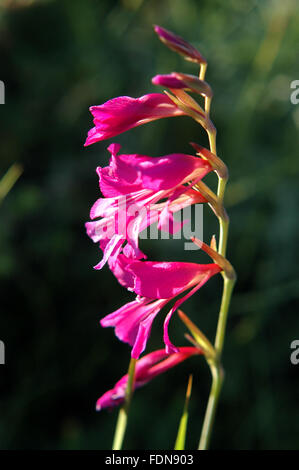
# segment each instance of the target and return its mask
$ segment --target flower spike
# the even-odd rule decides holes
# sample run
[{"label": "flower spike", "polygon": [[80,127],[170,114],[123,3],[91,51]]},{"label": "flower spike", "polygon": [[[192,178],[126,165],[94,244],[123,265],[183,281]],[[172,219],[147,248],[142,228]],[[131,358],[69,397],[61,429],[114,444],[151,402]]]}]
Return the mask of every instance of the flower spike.
[{"label": "flower spike", "polygon": [[[114,143],[107,148],[111,155],[109,166],[97,168],[102,196],[93,205],[90,212],[91,221],[86,223],[87,233],[103,252],[102,260],[94,267],[100,270],[106,262],[119,283],[137,297],[103,318],[99,321],[103,327],[113,327],[117,338],[131,346],[131,360],[128,374],[121,378],[113,388],[100,397],[97,403],[97,409],[110,408],[125,402],[120,412],[116,427],[113,450],[121,449],[127,422],[130,399],[134,388],[140,387],[158,375],[194,355],[203,353],[212,373],[212,385],[203,425],[199,449],[207,449],[223,379],[223,372],[221,361],[229,306],[236,278],[235,271],[226,257],[229,223],[229,219],[223,203],[228,176],[227,167],[217,155],[216,144],[216,129],[210,118],[210,108],[213,95],[212,89],[205,80],[207,61],[196,48],[179,36],[159,26],[154,26],[155,31],[162,42],[168,47],[199,66],[199,76],[175,72],[153,77],[152,83],[168,88],[162,93],[152,93],[136,98],[122,96],[90,108],[94,121],[94,126],[88,133],[85,146],[116,136],[133,128],[161,118],[180,116],[190,116],[206,130],[209,142],[209,150],[195,143],[190,143],[198,155],[170,154],[155,158],[137,154],[120,154],[120,144]],[[157,221],[158,229],[175,234],[183,224],[174,220],[173,213],[200,201],[207,203],[219,220],[219,247],[214,235],[209,245],[192,236],[191,240],[211,257],[213,262],[206,264],[186,262],[150,261],[139,247],[139,233]],[[212,277],[220,272],[223,277],[223,288],[214,346],[194,323],[180,309],[178,315],[190,332],[185,334],[193,347],[176,347],[170,340],[168,329],[173,314]],[[146,347],[155,317],[170,303],[170,308],[164,320],[163,337],[165,348],[146,355],[139,359]],[[219,176],[216,195],[202,180],[212,170]],[[184,447],[187,413],[185,408],[176,446],[179,450]],[[203,108],[189,93],[196,93],[205,99]]]}]

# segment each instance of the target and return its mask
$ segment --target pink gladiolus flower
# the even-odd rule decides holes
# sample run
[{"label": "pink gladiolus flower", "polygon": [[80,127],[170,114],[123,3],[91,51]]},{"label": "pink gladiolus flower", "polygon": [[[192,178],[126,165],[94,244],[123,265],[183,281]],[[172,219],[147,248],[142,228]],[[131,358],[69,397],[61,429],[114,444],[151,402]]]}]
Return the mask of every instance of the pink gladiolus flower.
[{"label": "pink gladiolus flower", "polygon": [[[138,247],[138,234],[149,225],[158,221],[160,229],[174,233],[181,228],[182,224],[174,221],[172,213],[192,204],[207,201],[201,194],[185,183],[194,184],[205,176],[213,168],[206,160],[184,154],[172,154],[155,158],[136,154],[126,155],[118,155],[121,146],[117,144],[111,144],[108,149],[112,156],[108,167],[102,168],[98,166],[97,171],[99,178],[99,186],[105,198],[98,199],[91,209],[90,215],[91,219],[102,218],[96,221],[86,223],[87,232],[94,242],[99,242],[104,253],[103,260],[94,268],[101,269],[109,257],[117,257],[126,241],[129,242],[125,253],[135,258],[141,258],[145,257]],[[160,202],[163,198],[164,202]]]},{"label": "pink gladiolus flower", "polygon": [[177,352],[177,348],[171,343],[168,333],[168,327],[171,317],[177,308],[209,280],[214,275],[221,271],[221,267],[214,263],[204,264],[177,262],[155,262],[134,260],[121,254],[110,264],[110,268],[121,284],[137,294],[136,300],[128,303],[119,309],[103,318],[100,323],[104,327],[115,327],[115,333],[118,338],[132,346],[131,356],[137,359],[145,349],[154,319],[161,309],[174,298],[188,290],[189,292],[176,301],[166,317],[164,324],[164,341],[167,353]]},{"label": "pink gladiolus flower", "polygon": [[85,146],[90,145],[98,141],[104,140],[115,136],[137,126],[162,118],[176,116],[185,114],[173,102],[169,97],[164,94],[156,93],[148,94],[136,99],[128,96],[123,96],[112,99],[101,105],[89,107],[94,119],[95,126],[89,131]]},{"label": "pink gladiolus flower", "polygon": [[[202,354],[202,350],[195,347],[180,347],[177,352],[170,355],[166,355],[165,350],[158,350],[143,357],[136,362],[135,375],[134,389],[141,387],[149,382],[154,378],[172,368],[194,355]],[[128,380],[128,374],[125,374],[115,385],[112,389],[108,391],[99,398],[96,405],[97,412],[105,408],[112,408],[121,404],[124,402],[126,389]]]}]

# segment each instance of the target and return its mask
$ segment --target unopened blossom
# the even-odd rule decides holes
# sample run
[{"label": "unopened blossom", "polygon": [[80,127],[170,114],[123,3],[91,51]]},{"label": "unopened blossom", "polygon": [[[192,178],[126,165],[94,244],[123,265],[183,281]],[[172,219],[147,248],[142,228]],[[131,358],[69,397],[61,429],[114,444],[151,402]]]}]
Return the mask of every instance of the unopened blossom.
[{"label": "unopened blossom", "polygon": [[107,148],[111,154],[110,164],[106,168],[98,167],[99,185],[104,198],[99,198],[92,207],[90,213],[91,219],[96,221],[86,223],[87,232],[94,242],[99,242],[104,254],[102,260],[95,268],[100,269],[105,263],[109,256],[118,256],[125,242],[129,243],[125,253],[136,259],[145,257],[138,247],[138,234],[151,224],[157,222],[160,229],[174,233],[181,228],[182,224],[173,220],[173,213],[189,205],[207,201],[199,192],[191,187],[204,177],[212,168],[207,160],[180,153],[167,155],[160,157],[152,157],[136,154],[118,154],[121,145],[112,144]]},{"label": "unopened blossom", "polygon": [[213,94],[211,87],[204,80],[200,80],[197,76],[180,73],[172,72],[171,74],[157,75],[152,78],[152,82],[153,84],[169,88],[174,90],[179,89],[191,91],[207,97],[211,98]]},{"label": "unopened blossom", "polygon": [[[163,349],[152,352],[138,360],[136,364],[135,371],[134,389],[141,387],[149,382],[154,378],[179,364],[192,356],[202,354],[202,350],[195,347],[180,347],[177,352],[169,355]],[[106,408],[112,408],[121,404],[124,402],[125,398],[126,389],[128,381],[128,373],[117,382],[113,388],[102,395],[98,400],[96,406],[97,411]]]},{"label": "unopened blossom", "polygon": [[168,47],[176,52],[182,54],[185,58],[187,60],[195,62],[199,64],[206,64],[206,60],[200,52],[193,46],[188,42],[179,36],[168,30],[162,27],[155,25],[154,29],[158,36],[161,41]]},{"label": "unopened blossom", "polygon": [[128,130],[135,127],[158,119],[182,115],[185,113],[177,107],[169,97],[161,93],[147,94],[139,98],[134,98],[126,96],[117,97],[110,100],[101,105],[95,106],[91,106],[90,110],[94,118],[94,122],[95,126],[89,131],[85,144],[87,146],[99,141],[111,138]]},{"label": "unopened blossom", "polygon": [[119,282],[129,290],[137,294],[137,299],[126,304],[114,312],[104,317],[101,321],[102,327],[114,327],[116,336],[121,340],[132,346],[131,357],[138,358],[145,348],[149,337],[153,321],[162,308],[175,298],[184,293],[183,297],[177,299],[165,318],[164,325],[164,341],[167,353],[177,352],[177,348],[172,343],[169,338],[168,329],[169,322],[176,309],[207,282],[210,278],[221,271],[221,267],[217,263],[204,264],[177,262],[158,262],[134,260],[120,253],[109,265]]}]

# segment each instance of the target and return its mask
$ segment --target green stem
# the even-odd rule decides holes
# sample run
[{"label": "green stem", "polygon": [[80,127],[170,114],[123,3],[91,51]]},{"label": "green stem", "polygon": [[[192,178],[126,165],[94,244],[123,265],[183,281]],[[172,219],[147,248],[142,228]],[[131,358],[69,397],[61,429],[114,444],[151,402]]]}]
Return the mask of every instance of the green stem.
[{"label": "green stem", "polygon": [[123,442],[125,431],[126,429],[128,416],[125,407],[121,407],[119,411],[114,437],[112,448],[112,450],[121,450]]},{"label": "green stem", "polygon": [[[212,376],[212,383],[204,420],[198,450],[204,450],[208,449],[218,403],[223,381],[224,374],[221,364],[221,357],[223,349],[227,320],[230,302],[236,278],[235,277],[234,270],[229,278],[223,271],[223,290],[214,346],[216,353],[216,358],[207,360],[209,364]],[[224,257],[226,256],[226,252],[229,226],[229,218],[223,206],[223,202],[226,185],[228,178],[222,178],[218,176],[218,186],[217,195],[222,206],[221,214],[218,216],[219,222],[219,240],[218,253]],[[208,130],[208,132],[211,152],[216,155],[216,130],[212,128]]]},{"label": "green stem", "polygon": [[205,76],[207,68],[207,63],[204,63],[200,65],[200,69],[199,78],[200,80],[204,80],[205,78]]},{"label": "green stem", "polygon": [[206,413],[203,425],[198,450],[206,450],[208,447],[211,435],[213,424],[215,417],[216,409],[222,385],[223,379],[223,372],[221,368],[214,363],[210,363],[210,367],[212,375],[212,385],[207,406]]},{"label": "green stem", "polygon": [[130,404],[134,389],[134,381],[135,373],[136,359],[131,358],[129,366],[128,375],[128,381],[126,389],[124,405],[120,408],[113,441],[112,450],[121,450],[126,429],[127,426],[128,416]]},{"label": "green stem", "polygon": [[229,225],[229,219],[225,210],[223,210],[223,214],[222,215],[219,219],[219,242],[218,253],[224,257],[226,256],[226,251],[228,235]]},{"label": "green stem", "polygon": [[219,178],[218,182],[217,195],[218,197],[221,201],[223,204],[224,195],[226,187],[227,182],[227,178]]},{"label": "green stem", "polygon": [[227,319],[229,308],[231,298],[235,282],[235,279],[229,279],[223,274],[224,281],[223,288],[223,292],[218,320],[215,342],[215,347],[218,360],[220,360],[223,349],[226,327]]},{"label": "green stem", "polygon": [[209,124],[206,130],[207,130],[209,140],[210,148],[211,152],[215,155],[217,155],[216,146],[216,137],[217,131],[211,121],[209,121]]},{"label": "green stem", "polygon": [[228,314],[230,301],[235,281],[235,279],[229,279],[223,274],[224,281],[222,298],[218,321],[215,343],[216,357],[217,359],[209,362],[209,364],[212,376],[212,384],[207,407],[206,410],[199,446],[199,450],[205,450],[208,448],[210,439],[215,416],[218,402],[223,380],[223,372],[221,364],[221,356],[224,342],[227,318]]}]

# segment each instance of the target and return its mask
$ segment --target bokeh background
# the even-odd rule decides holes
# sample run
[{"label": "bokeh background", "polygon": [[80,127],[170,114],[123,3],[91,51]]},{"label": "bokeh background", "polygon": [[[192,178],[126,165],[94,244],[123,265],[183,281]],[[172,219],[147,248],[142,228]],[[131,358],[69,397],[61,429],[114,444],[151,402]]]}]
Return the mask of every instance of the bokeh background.
[{"label": "bokeh background", "polygon": [[[212,117],[218,129],[218,153],[228,164],[231,177],[226,199],[231,225],[228,254],[238,273],[238,281],[232,303],[223,358],[226,376],[212,442],[212,449],[299,449],[299,367],[290,363],[290,343],[299,337],[298,304],[298,143],[299,107],[290,102],[290,83],[299,78],[298,61],[299,24],[298,3],[294,0],[212,0],[39,0],[0,0],[0,78],[6,85],[6,104],[0,106],[0,177],[15,163],[15,174],[22,167],[22,173],[7,196],[2,185],[0,207],[0,289],[1,295],[0,338],[6,344],[6,366],[0,366],[0,448],[5,449],[110,449],[118,411],[95,413],[95,401],[127,371],[130,347],[117,341],[111,329],[101,329],[99,319],[131,299],[132,295],[119,286],[106,266],[100,273],[92,269],[101,256],[98,249],[85,234],[84,222],[88,220],[89,210],[99,193],[95,167],[108,163],[107,140],[84,149],[83,144],[92,120],[87,108],[119,95],[139,96],[156,90],[150,80],[153,75],[173,71],[196,73],[196,67],[161,45],[151,26],[158,24],[176,32],[197,46],[209,61],[207,79],[214,91]],[[135,393],[125,444],[126,449],[172,449],[175,438],[189,372],[194,373],[187,448],[196,448],[210,385],[209,370],[201,357],[184,363]],[[207,145],[205,133],[188,117],[158,121],[135,129],[112,140],[121,143],[125,152],[158,155],[174,152],[190,152],[189,140]],[[210,338],[214,337],[221,290],[221,279],[214,279],[184,305],[184,310]],[[142,243],[152,259],[201,261],[201,253],[183,251],[183,241],[156,241]],[[148,351],[162,347],[162,313],[154,325]],[[171,323],[171,335],[176,344],[187,345],[184,328],[176,316]],[[206,241],[218,230],[215,218],[204,208],[204,237]],[[208,181],[215,188],[215,178]]]}]

